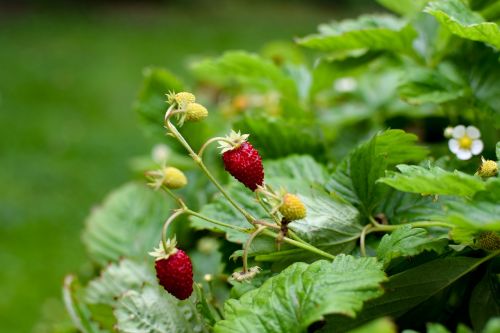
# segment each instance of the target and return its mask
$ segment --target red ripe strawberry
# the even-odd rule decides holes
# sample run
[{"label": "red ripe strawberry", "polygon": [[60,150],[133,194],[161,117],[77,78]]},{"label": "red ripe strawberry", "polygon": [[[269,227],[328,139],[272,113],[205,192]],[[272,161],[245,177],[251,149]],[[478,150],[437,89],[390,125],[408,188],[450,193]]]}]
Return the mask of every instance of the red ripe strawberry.
[{"label": "red ripe strawberry", "polygon": [[262,186],[264,179],[264,172],[261,158],[258,152],[250,143],[246,141],[248,134],[241,135],[238,131],[238,133],[232,131],[230,135],[226,137],[226,141],[219,141],[222,149],[222,156],[225,168],[232,176],[242,183],[248,188],[255,192],[258,186]]},{"label": "red ripe strawberry", "polygon": [[182,250],[175,248],[175,240],[172,242],[168,242],[168,248],[166,253],[161,243],[159,248],[155,249],[155,251],[149,254],[157,258],[155,262],[156,275],[160,284],[164,287],[165,290],[180,300],[187,299],[192,294],[193,288],[193,274],[191,261],[188,255]]}]

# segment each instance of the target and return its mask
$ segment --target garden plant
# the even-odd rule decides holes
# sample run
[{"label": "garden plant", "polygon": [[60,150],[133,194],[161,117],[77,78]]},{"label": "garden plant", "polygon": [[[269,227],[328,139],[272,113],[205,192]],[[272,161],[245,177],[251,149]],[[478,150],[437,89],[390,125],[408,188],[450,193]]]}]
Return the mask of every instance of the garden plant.
[{"label": "garden plant", "polygon": [[150,154],[131,161],[139,178],[112,192],[87,218],[82,240],[95,269],[92,276],[67,275],[63,288],[63,300],[77,330],[84,332],[246,332],[250,333],[309,332],[500,332],[500,180],[498,175],[500,114],[500,2],[487,0],[378,0],[394,14],[367,15],[320,25],[317,33],[285,42],[271,42],[258,53],[230,50],[219,57],[191,60],[189,85],[164,68],[147,68],[135,106],[147,133],[159,141]]}]

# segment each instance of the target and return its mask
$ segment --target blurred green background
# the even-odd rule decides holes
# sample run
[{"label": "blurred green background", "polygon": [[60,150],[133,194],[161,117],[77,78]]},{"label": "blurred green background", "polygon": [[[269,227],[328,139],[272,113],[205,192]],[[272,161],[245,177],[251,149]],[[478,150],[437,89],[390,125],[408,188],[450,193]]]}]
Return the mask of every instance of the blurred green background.
[{"label": "blurred green background", "polygon": [[0,332],[43,332],[45,327],[34,324],[48,315],[63,320],[64,311],[59,300],[62,280],[66,273],[82,271],[86,264],[84,249],[79,239],[84,219],[93,205],[99,203],[108,191],[128,180],[132,175],[127,163],[131,157],[148,153],[155,142],[144,135],[132,110],[132,104],[141,82],[141,70],[148,65],[164,66],[181,75],[186,73],[185,61],[189,55],[214,55],[228,49],[259,50],[264,43],[274,40],[288,40],[315,31],[316,25],[336,17],[352,15],[365,10],[361,1],[352,2],[346,8],[347,1],[245,1],[195,1],[167,3],[128,3],[116,2],[91,6],[83,2],[77,7],[63,7],[61,2],[44,1],[44,8],[26,1],[23,5],[0,3]]}]

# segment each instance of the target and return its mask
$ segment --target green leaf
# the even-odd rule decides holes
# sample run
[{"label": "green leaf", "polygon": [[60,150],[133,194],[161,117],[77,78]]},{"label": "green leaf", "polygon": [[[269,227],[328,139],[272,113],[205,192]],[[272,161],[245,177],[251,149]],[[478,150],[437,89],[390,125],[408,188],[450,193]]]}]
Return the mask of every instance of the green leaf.
[{"label": "green leaf", "polygon": [[363,213],[369,216],[382,197],[383,191],[380,186],[377,186],[376,182],[383,174],[385,169],[394,164],[412,160],[422,160],[427,154],[427,149],[416,144],[417,137],[415,135],[406,133],[401,130],[387,130],[376,135],[369,141],[360,145],[340,163],[326,187],[330,191],[362,209]]},{"label": "green leaf", "polygon": [[322,319],[325,314],[340,313],[353,317],[362,307],[365,301],[383,294],[379,284],[385,279],[384,273],[374,258],[355,258],[350,256],[340,255],[331,263],[327,261],[321,260],[309,265],[302,263],[296,263],[286,269],[276,276],[269,279],[259,288],[246,293],[238,300],[229,300],[225,305],[225,320],[219,321],[215,327],[215,332],[219,333],[232,332],[250,332],[254,333],[267,332],[304,332],[310,324]]},{"label": "green leaf", "polygon": [[415,30],[404,21],[392,16],[386,15],[364,15],[355,20],[346,20],[318,26],[320,34],[313,35],[298,39],[298,43],[303,46],[310,48],[329,52],[333,51],[363,49],[398,51],[404,53],[413,53],[412,42],[416,35]]},{"label": "green leaf", "polygon": [[323,331],[328,332],[333,330],[337,332],[344,332],[377,318],[387,316],[397,319],[420,304],[447,288],[462,277],[475,269],[481,264],[492,258],[492,255],[484,258],[451,257],[447,258],[437,259],[419,266],[412,268],[390,277],[388,282],[384,284],[385,294],[378,298],[367,302],[357,317],[353,319],[342,316],[332,316],[327,319],[327,324]]},{"label": "green leaf", "polygon": [[441,24],[445,26],[454,34],[466,39],[485,42],[498,48],[500,48],[500,30],[497,24],[493,22],[486,22],[479,14],[472,11],[460,0],[450,0],[446,1],[435,1],[430,3],[424,10],[426,12],[434,16]]},{"label": "green leaf", "polygon": [[79,293],[81,288],[76,278],[71,275],[67,275],[64,280],[63,291],[63,301],[74,325],[81,333],[107,333],[107,330],[100,329],[98,324],[91,319],[91,313],[88,307],[81,301]]},{"label": "green leaf", "polygon": [[173,332],[188,333],[208,332],[203,323],[202,319],[196,311],[194,306],[190,300],[180,302],[171,295],[163,290],[149,286],[145,286],[141,291],[131,290],[125,293],[119,300],[114,312],[117,319],[117,323],[116,327],[119,332],[128,333],[169,333]]},{"label": "green leaf", "polygon": [[474,288],[471,295],[469,305],[469,314],[473,327],[476,332],[483,330],[490,318],[496,317],[500,317],[500,304],[499,300],[500,288],[500,284],[499,277],[488,269],[481,280],[477,284]]},{"label": "green leaf", "polygon": [[442,103],[454,100],[466,96],[469,90],[464,82],[453,73],[454,69],[442,63],[436,69],[432,69],[416,67],[411,67],[403,78],[404,82],[400,85],[399,90],[402,99],[411,104],[436,103]]},{"label": "green leaf", "polygon": [[473,176],[457,171],[452,172],[446,171],[436,166],[428,168],[401,164],[397,166],[399,173],[390,171],[386,171],[386,177],[379,179],[377,182],[383,183],[401,191],[431,195],[441,194],[443,195],[466,196],[472,196],[477,192],[485,189],[485,183],[478,177]]},{"label": "green leaf", "polygon": [[242,51],[229,51],[224,53],[221,57],[211,60],[206,60],[198,63],[193,66],[195,72],[203,73],[208,76],[216,75],[223,78],[228,81],[237,80],[244,83],[256,86],[264,86],[273,88],[281,92],[282,95],[296,99],[297,97],[297,89],[292,78],[288,77],[283,71],[269,60],[263,58],[259,55]]},{"label": "green leaf", "polygon": [[487,231],[500,231],[500,206],[498,202],[482,201],[474,201],[469,203],[451,202],[447,205],[447,214],[442,217],[443,221],[452,223],[462,228]]},{"label": "green leaf", "polygon": [[153,67],[144,68],[143,75],[143,82],[134,106],[135,111],[138,112],[142,119],[153,126],[162,129],[164,115],[167,107],[165,95],[170,91],[174,91],[178,92],[182,90],[184,85],[179,79],[166,69]]},{"label": "green leaf", "polygon": [[104,304],[114,306],[118,297],[129,290],[134,290],[138,289],[146,282],[154,284],[156,280],[150,269],[143,263],[137,263],[127,259],[123,259],[118,263],[112,263],[102,271],[99,277],[89,282],[85,290],[84,297],[85,302],[91,304]]},{"label": "green leaf", "polygon": [[438,253],[442,253],[447,243],[447,239],[431,237],[426,229],[420,228],[413,228],[409,225],[406,225],[399,228],[390,234],[387,234],[383,236],[377,249],[377,258],[387,267],[393,259],[400,257],[413,256],[425,251],[433,251]]},{"label": "green leaf", "polygon": [[99,207],[95,208],[87,219],[83,237],[83,241],[92,260],[102,266],[110,262],[116,262],[122,257],[141,259],[147,257],[147,252],[159,242],[161,224],[169,214],[170,208],[169,202],[162,193],[153,190],[141,184],[129,183],[112,192]]},{"label": "green leaf", "polygon": [[310,154],[316,156],[322,156],[325,152],[325,145],[322,131],[318,125],[309,120],[288,119],[285,114],[285,117],[273,118],[266,116],[247,116],[232,125],[243,133],[251,133],[251,137],[252,145],[258,150],[263,158],[279,158],[294,154]]},{"label": "green leaf", "polygon": [[425,5],[429,0],[377,0],[378,3],[392,11],[398,14],[403,15],[410,16],[415,14],[421,11]]},{"label": "green leaf", "polygon": [[500,142],[497,142],[496,145],[496,153],[497,161],[500,161]]}]

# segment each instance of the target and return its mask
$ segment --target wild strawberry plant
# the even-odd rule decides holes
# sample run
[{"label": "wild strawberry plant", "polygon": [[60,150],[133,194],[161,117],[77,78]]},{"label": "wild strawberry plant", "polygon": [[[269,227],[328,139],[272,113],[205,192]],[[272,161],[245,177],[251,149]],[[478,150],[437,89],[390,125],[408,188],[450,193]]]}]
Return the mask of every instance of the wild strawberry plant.
[{"label": "wild strawberry plant", "polygon": [[446,0],[440,1],[378,0],[396,14],[372,15],[320,25],[318,33],[295,40],[295,44],[271,43],[259,54],[236,51],[192,63],[192,89],[164,68],[147,68],[136,107],[151,135],[163,143],[155,147],[151,158],[138,158],[132,165],[146,177],[115,190],[88,218],[82,238],[99,275],[82,284],[72,274],[65,279],[63,298],[76,327],[83,332],[398,332],[500,332],[500,180],[498,175],[500,111],[500,30],[496,22],[500,19],[499,2],[484,0]]}]

